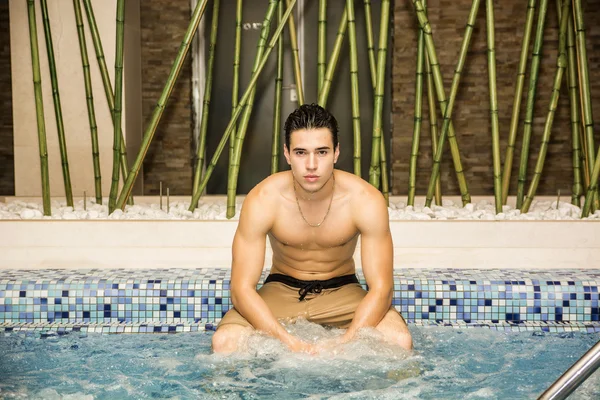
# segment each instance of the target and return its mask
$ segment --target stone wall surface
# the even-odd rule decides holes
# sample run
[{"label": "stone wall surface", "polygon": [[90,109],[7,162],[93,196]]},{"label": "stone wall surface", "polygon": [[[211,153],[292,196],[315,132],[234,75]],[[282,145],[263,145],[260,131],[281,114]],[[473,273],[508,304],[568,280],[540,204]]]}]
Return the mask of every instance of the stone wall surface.
[{"label": "stone wall surface", "polygon": [[[144,160],[143,191],[146,195],[158,194],[160,181],[162,181],[164,194],[168,186],[171,194],[191,194],[192,169],[191,165],[192,143],[191,69],[191,58],[189,53],[163,114],[148,152]],[[143,128],[147,127],[168,77],[191,17],[190,2],[186,0],[169,1],[165,0],[140,1],[141,12],[142,74]]]}]

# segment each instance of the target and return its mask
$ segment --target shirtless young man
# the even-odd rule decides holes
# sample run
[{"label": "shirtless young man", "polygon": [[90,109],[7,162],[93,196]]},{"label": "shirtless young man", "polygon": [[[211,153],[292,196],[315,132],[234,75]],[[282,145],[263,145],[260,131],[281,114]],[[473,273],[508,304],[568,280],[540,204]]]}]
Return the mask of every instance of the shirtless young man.
[{"label": "shirtless young man", "polygon": [[[387,341],[411,350],[412,339],[404,320],[391,304],[393,289],[393,249],[386,203],[380,192],[359,177],[333,168],[339,156],[337,121],[329,112],[317,105],[303,105],[289,116],[285,124],[285,142],[284,153],[291,170],[271,175],[256,186],[246,197],[233,243],[233,258],[231,278],[231,296],[234,307],[223,318],[211,340],[214,352],[232,352],[238,349],[250,332],[256,329],[279,339],[293,351],[318,352],[323,345],[308,343],[288,333],[278,320],[302,317],[317,324],[348,329],[335,341],[341,344],[352,339],[362,327],[375,327]],[[370,291],[364,291],[356,279],[353,256],[359,235],[361,240],[362,269]],[[273,253],[270,276],[260,290],[256,290],[263,269],[267,235],[270,241]]]}]

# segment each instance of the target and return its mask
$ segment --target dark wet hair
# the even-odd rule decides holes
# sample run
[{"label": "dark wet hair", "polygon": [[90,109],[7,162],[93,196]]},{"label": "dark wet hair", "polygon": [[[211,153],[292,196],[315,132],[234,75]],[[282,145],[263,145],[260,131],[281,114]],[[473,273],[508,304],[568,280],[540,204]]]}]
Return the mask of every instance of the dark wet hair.
[{"label": "dark wet hair", "polygon": [[290,114],[286,120],[284,127],[285,137],[285,144],[289,151],[291,133],[298,130],[307,129],[312,129],[325,128],[329,129],[332,135],[334,150],[338,147],[338,124],[334,116],[328,111],[317,104],[304,104]]}]

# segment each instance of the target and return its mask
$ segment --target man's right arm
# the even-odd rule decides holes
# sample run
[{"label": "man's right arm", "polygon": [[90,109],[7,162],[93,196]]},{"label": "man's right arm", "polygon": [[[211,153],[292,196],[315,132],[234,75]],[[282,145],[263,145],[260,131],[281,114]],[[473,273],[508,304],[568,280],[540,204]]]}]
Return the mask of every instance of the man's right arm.
[{"label": "man's right arm", "polygon": [[237,230],[233,241],[232,252],[233,259],[231,281],[231,292],[232,302],[235,308],[255,329],[266,333],[280,340],[294,351],[300,351],[313,352],[312,346],[300,340],[287,332],[277,320],[265,302],[258,294],[256,290],[264,265],[266,236],[273,225],[275,217],[275,206],[273,197],[264,193],[264,189],[257,187],[249,193],[244,202]]}]

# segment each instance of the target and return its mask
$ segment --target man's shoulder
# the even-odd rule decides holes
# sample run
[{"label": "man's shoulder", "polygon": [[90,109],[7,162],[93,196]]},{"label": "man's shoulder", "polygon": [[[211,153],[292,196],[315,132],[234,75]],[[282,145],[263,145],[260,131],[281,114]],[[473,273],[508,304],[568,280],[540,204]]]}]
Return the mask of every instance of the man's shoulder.
[{"label": "man's shoulder", "polygon": [[363,201],[368,201],[369,199],[376,200],[383,196],[380,191],[374,187],[368,182],[356,175],[348,172],[338,170],[336,173],[336,178],[343,187],[345,192],[349,195],[352,200]]},{"label": "man's shoulder", "polygon": [[292,179],[288,176],[290,174],[288,170],[270,175],[259,183],[249,192],[244,201],[245,205],[255,204],[260,205],[260,208],[266,209],[271,205],[277,204],[281,199],[282,193],[285,193],[286,187],[286,182],[289,186],[288,180]]}]

